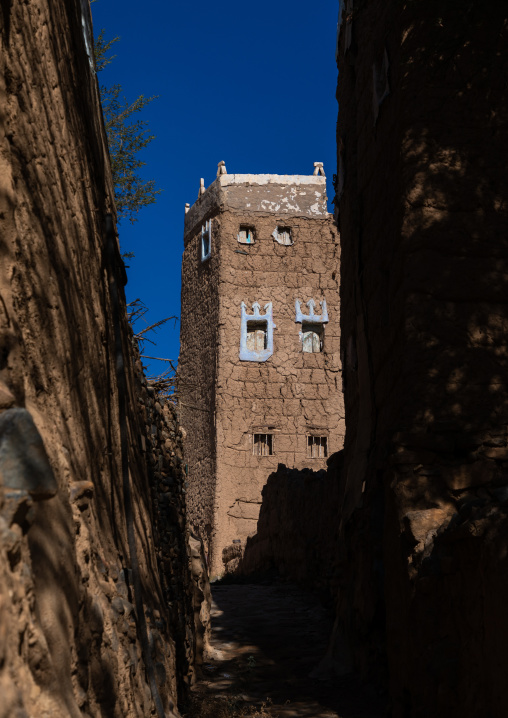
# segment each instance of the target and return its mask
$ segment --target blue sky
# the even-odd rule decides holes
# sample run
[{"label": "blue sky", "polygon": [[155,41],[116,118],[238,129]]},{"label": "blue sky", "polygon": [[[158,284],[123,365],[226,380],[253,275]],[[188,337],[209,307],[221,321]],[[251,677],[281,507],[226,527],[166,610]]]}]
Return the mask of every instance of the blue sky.
[{"label": "blue sky", "polygon": [[[151,311],[144,317],[150,324],[169,315],[180,315],[180,283],[184,205],[197,199],[200,177],[204,177],[206,187],[215,179],[218,161],[224,160],[229,173],[312,174],[314,161],[323,161],[328,179],[328,197],[332,197],[331,177],[336,171],[335,130],[337,111],[335,96],[337,73],[334,59],[338,0],[318,0],[312,8],[304,1],[262,0],[249,4],[228,0],[181,2],[146,0],[142,3],[131,0],[97,0],[92,6],[95,34],[105,27],[107,40],[119,34],[121,39],[114,47],[115,61],[99,74],[100,84],[121,84],[128,101],[140,95],[160,97],[142,112],[156,138],[139,156],[147,163],[141,174],[164,190],[156,203],[141,210],[134,226],[124,219],[119,228],[122,251],[133,251],[136,257],[128,262],[127,300],[141,298]],[[179,325],[172,322],[158,330],[155,347],[147,345],[146,354],[178,359]],[[145,362],[152,374],[164,369],[160,362]]]}]

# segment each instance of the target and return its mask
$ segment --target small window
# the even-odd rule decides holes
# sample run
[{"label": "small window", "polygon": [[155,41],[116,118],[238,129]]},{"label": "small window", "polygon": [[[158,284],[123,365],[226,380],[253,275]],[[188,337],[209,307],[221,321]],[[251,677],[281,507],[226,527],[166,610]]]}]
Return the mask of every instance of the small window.
[{"label": "small window", "polygon": [[203,226],[202,224],[201,237],[201,261],[207,260],[211,255],[211,220],[207,220]]},{"label": "small window", "polygon": [[273,434],[253,434],[253,455],[260,456],[269,456],[273,455]]},{"label": "small window", "polygon": [[328,456],[327,447],[327,436],[307,436],[307,458],[325,458]]},{"label": "small window", "polygon": [[308,353],[319,353],[323,351],[324,328],[323,325],[302,322],[302,344],[303,352]]},{"label": "small window", "polygon": [[245,226],[241,225],[238,234],[238,242],[244,244],[253,244],[255,239],[254,228],[250,226]]},{"label": "small window", "polygon": [[247,337],[246,346],[249,351],[261,352],[267,349],[268,341],[267,322],[251,321],[247,321]]},{"label": "small window", "polygon": [[290,227],[278,226],[275,230],[272,235],[276,241],[280,244],[288,246],[293,244],[292,236],[292,232]]}]

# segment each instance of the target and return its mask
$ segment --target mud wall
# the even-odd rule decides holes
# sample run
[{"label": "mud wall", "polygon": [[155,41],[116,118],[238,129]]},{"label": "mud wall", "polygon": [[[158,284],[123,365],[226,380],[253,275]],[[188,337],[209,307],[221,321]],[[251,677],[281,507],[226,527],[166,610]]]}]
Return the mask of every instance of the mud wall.
[{"label": "mud wall", "polygon": [[193,599],[184,529],[184,479],[181,464],[181,438],[174,413],[149,394],[126,318],[123,284],[125,277],[112,224],[107,242],[104,229],[106,213],[114,213],[113,192],[96,80],[91,64],[91,22],[87,2],[41,1],[0,3],[0,612],[0,717],[147,716],[154,708],[154,696],[159,695],[158,714],[170,715],[178,694],[193,677],[194,637]]},{"label": "mud wall", "polygon": [[275,570],[279,575],[318,593],[323,601],[333,603],[337,596],[339,571],[338,560],[338,545],[339,479],[342,466],[342,451],[329,457],[327,470],[314,471],[309,468],[301,470],[289,469],[282,464],[271,474],[262,490],[262,502],[257,527],[257,533],[248,539],[242,557],[231,556],[231,560],[226,566],[228,572],[249,576]]},{"label": "mud wall", "polygon": [[[203,214],[196,218],[189,212],[190,217],[186,219],[186,230],[182,268],[180,352],[178,371],[179,408],[186,437],[186,457],[188,478],[187,501],[190,525],[205,541],[207,556],[211,551],[211,542],[214,523],[216,455],[215,429],[216,423],[215,411],[218,326],[218,300],[219,270],[218,237],[212,217],[217,209],[213,207],[206,207]],[[201,225],[211,220],[211,256],[206,262],[201,262]]]},{"label": "mud wall", "polygon": [[342,248],[341,312],[346,418],[345,464],[340,521],[343,571],[335,649],[367,674],[378,673],[387,649],[394,716],[503,716],[506,712],[501,676],[506,672],[507,621],[501,606],[508,599],[505,579],[507,511],[507,338],[506,175],[501,158],[506,154],[506,138],[501,130],[508,118],[505,79],[507,11],[498,3],[486,13],[475,3],[370,3],[345,3],[338,47],[339,85],[337,216]]}]

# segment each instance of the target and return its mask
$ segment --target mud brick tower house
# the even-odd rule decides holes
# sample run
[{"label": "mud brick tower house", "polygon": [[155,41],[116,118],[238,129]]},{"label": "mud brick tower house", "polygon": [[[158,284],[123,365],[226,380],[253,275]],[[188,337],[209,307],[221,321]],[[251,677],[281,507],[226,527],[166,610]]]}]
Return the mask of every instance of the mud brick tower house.
[{"label": "mud brick tower house", "polygon": [[203,179],[195,205],[186,208],[182,278],[181,350],[179,368],[181,421],[186,430],[187,494],[190,521],[206,542],[212,575],[223,572],[222,552],[225,547],[243,545],[249,534],[255,533],[264,483],[280,462],[293,468],[325,469],[327,456],[342,448],[345,431],[339,351],[339,239],[326,203],[326,180],[321,162],[316,163],[313,176],[227,174],[225,164],[220,162],[216,180],[205,191]]}]

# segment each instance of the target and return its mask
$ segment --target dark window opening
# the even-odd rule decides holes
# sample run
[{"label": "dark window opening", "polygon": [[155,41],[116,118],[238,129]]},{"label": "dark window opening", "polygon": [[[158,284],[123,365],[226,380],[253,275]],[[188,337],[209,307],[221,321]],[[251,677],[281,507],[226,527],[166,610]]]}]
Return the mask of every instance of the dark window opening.
[{"label": "dark window opening", "polygon": [[302,344],[303,352],[308,353],[319,353],[323,351],[324,341],[324,329],[323,325],[303,322],[302,325]]},{"label": "dark window opening", "polygon": [[247,350],[258,352],[267,349],[268,341],[267,321],[247,321],[247,329],[246,346]]},{"label": "dark window opening", "polygon": [[274,234],[277,242],[283,245],[291,245],[293,244],[291,228],[286,226],[277,226],[276,230]]},{"label": "dark window opening", "polygon": [[251,226],[241,225],[238,234],[238,242],[244,244],[253,244],[255,240],[255,236],[254,227]]},{"label": "dark window opening", "polygon": [[273,455],[273,434],[260,434],[253,434],[253,455],[260,456],[266,456]]},{"label": "dark window opening", "polygon": [[327,437],[323,436],[307,436],[307,458],[327,458],[328,454],[327,447]]}]

